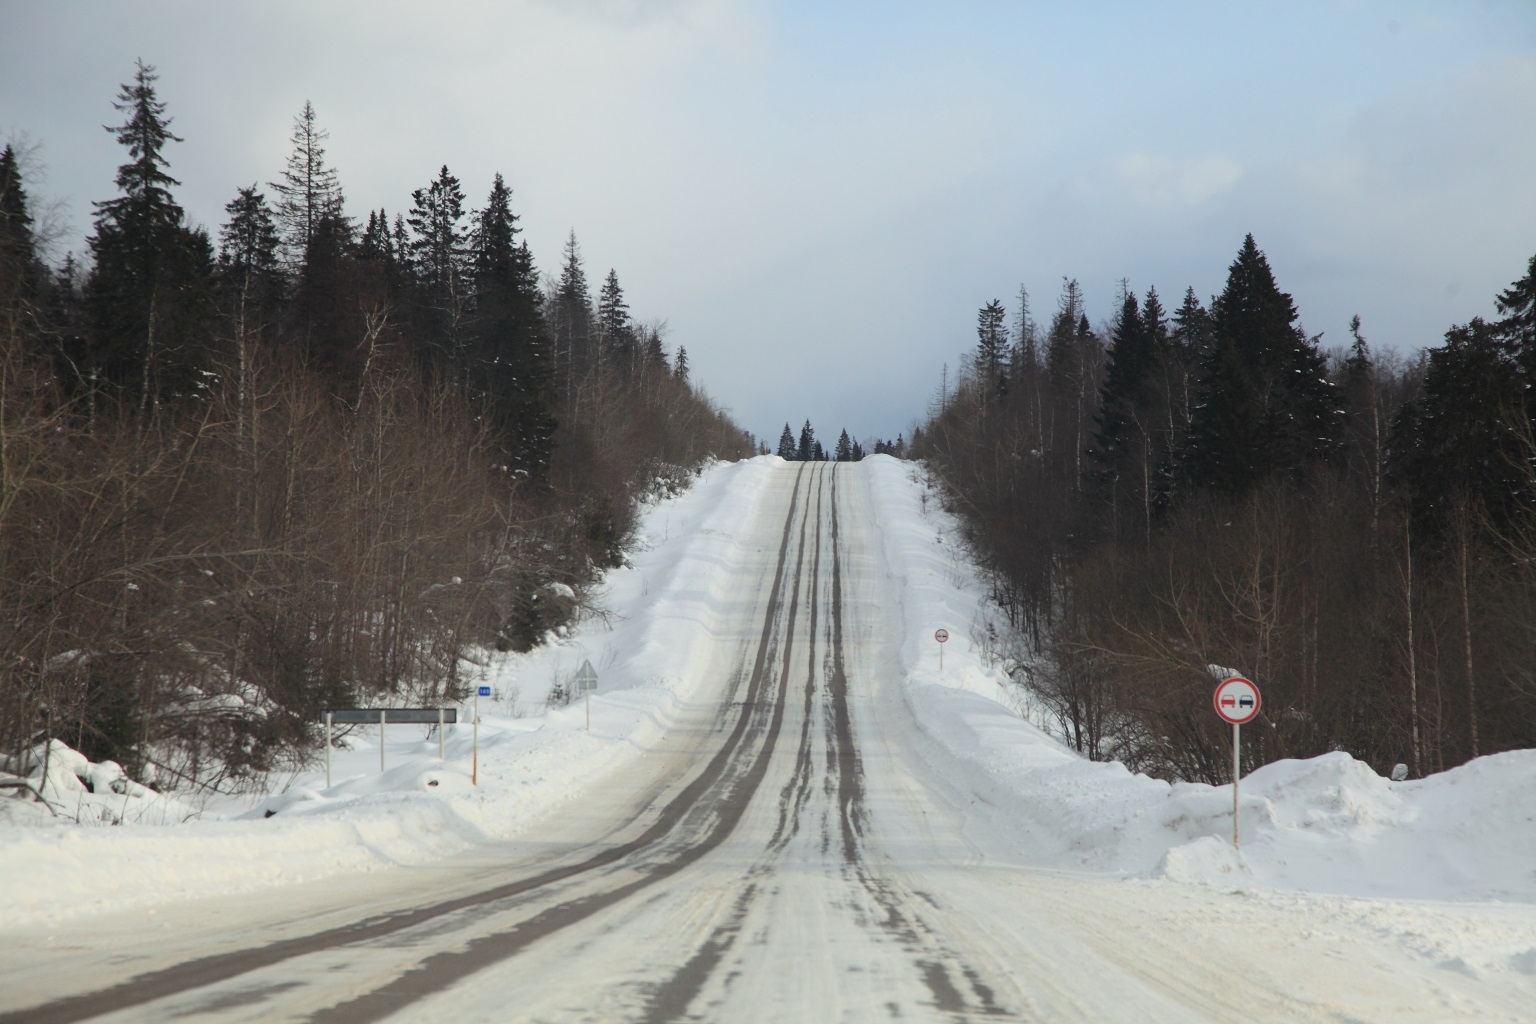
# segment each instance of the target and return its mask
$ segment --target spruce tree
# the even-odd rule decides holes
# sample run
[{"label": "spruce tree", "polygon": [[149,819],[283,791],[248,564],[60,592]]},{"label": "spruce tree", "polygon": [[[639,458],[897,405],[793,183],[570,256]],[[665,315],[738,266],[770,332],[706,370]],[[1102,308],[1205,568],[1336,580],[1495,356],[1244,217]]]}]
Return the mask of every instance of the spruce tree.
[{"label": "spruce tree", "polygon": [[1167,357],[1164,363],[1164,389],[1167,395],[1169,424],[1169,442],[1174,460],[1183,451],[1192,420],[1199,369],[1211,347],[1210,315],[1195,294],[1193,288],[1188,287],[1180,306],[1174,314],[1166,348]]},{"label": "spruce tree", "polygon": [[367,222],[359,240],[357,254],[359,259],[387,266],[395,262],[396,256],[386,211],[382,208],[376,211],[370,210]]},{"label": "spruce tree", "polygon": [[348,395],[369,365],[372,351],[359,345],[359,340],[368,336],[363,270],[356,257],[352,225],[340,215],[326,215],[317,221],[302,257],[292,305],[292,340],[305,360],[341,394]]},{"label": "spruce tree", "polygon": [[464,336],[465,322],[470,310],[469,231],[465,224],[464,195],[458,180],[444,164],[437,178],[426,187],[412,191],[413,206],[406,218],[412,232],[410,258],[418,291],[425,350],[423,354],[426,365],[443,378],[464,383],[469,369]]},{"label": "spruce tree", "polygon": [[[1496,309],[1505,316],[1495,326],[1501,338],[1517,355],[1517,360],[1529,383],[1536,385],[1536,256],[1532,256],[1525,277],[1514,282],[1495,299]],[[1526,414],[1536,421],[1536,387],[1529,387]]]},{"label": "spruce tree", "polygon": [[227,204],[225,210],[229,217],[219,234],[219,260],[221,267],[240,273],[276,274],[279,270],[278,251],[279,241],[272,213],[263,194],[253,185],[237,189],[236,197]]},{"label": "spruce tree", "polygon": [[1149,539],[1156,486],[1154,469],[1155,455],[1153,435],[1157,427],[1153,385],[1159,352],[1134,294],[1126,290],[1111,329],[1104,380],[1100,388],[1097,430],[1090,453],[1093,461],[1092,488],[1107,515],[1109,536],[1118,540],[1126,533],[1144,541]]},{"label": "spruce tree", "polygon": [[1211,330],[1210,315],[1195,294],[1192,287],[1188,287],[1178,310],[1174,313],[1172,339],[1176,346],[1191,353],[1197,360],[1205,355],[1211,344]]},{"label": "spruce tree", "polygon": [[253,186],[239,188],[235,198],[224,207],[230,218],[220,230],[220,250],[216,281],[220,310],[233,344],[239,432],[244,443],[247,418],[247,386],[255,350],[275,333],[281,310],[284,283],[277,256],[278,236],[265,197]]},{"label": "spruce tree", "polygon": [[786,422],[780,437],[776,454],[789,461],[795,461],[798,457],[795,438],[788,423]]},{"label": "spruce tree", "polygon": [[21,304],[35,302],[45,279],[44,269],[37,255],[33,221],[29,210],[18,157],[12,146],[8,145],[0,153],[0,315],[19,318]]},{"label": "spruce tree", "polygon": [[495,177],[484,208],[477,216],[473,239],[476,375],[483,379],[505,449],[508,469],[515,476],[542,480],[547,473],[555,423],[550,411],[553,376],[552,356],[546,336],[536,272],[526,243],[518,243],[518,218],[511,210],[511,192],[499,172]]},{"label": "spruce tree", "polygon": [[689,363],[685,346],[680,345],[674,357],[674,367],[673,374],[675,379],[681,383],[687,384],[689,380]]},{"label": "spruce tree", "polygon": [[667,371],[668,363],[666,354],[659,329],[652,327],[645,330],[642,359],[643,367],[646,373],[661,373]]},{"label": "spruce tree", "polygon": [[264,196],[254,185],[237,189],[237,196],[224,207],[230,218],[220,230],[218,273],[226,308],[234,311],[246,328],[253,331],[263,330],[275,324],[282,296],[283,279],[278,255],[279,241],[273,216]]},{"label": "spruce tree", "polygon": [[322,218],[343,216],[344,200],[337,172],[326,164],[323,143],[330,134],[317,126],[314,108],[307,99],[300,114],[295,118],[291,141],[293,147],[280,181],[268,184],[278,198],[275,209],[282,243],[282,254],[290,272],[296,273]]},{"label": "spruce tree", "polygon": [[978,311],[977,324],[978,342],[977,346],[976,367],[982,390],[983,396],[990,398],[999,395],[1006,370],[1008,351],[1006,320],[1006,309],[1000,301],[994,299]]},{"label": "spruce tree", "polygon": [[1098,452],[1112,462],[1125,447],[1133,430],[1146,428],[1146,397],[1157,356],[1153,337],[1143,319],[1136,296],[1127,291],[1111,328],[1104,381],[1100,389]]},{"label": "spruce tree", "polygon": [[1279,290],[1265,256],[1249,234],[1229,270],[1228,282],[1211,310],[1211,347],[1203,362],[1191,427],[1184,453],[1184,475],[1191,484],[1229,494],[1242,494],[1272,474],[1296,472],[1333,450],[1339,435],[1338,412],[1322,354],[1295,324],[1297,314],[1290,295]]},{"label": "spruce tree", "polygon": [[1073,348],[1079,320],[1084,318],[1082,293],[1077,280],[1063,278],[1063,288],[1058,300],[1058,308],[1052,319],[1048,334],[1046,357],[1046,370],[1053,393],[1060,395],[1070,395],[1074,389],[1074,380],[1078,373],[1079,360]]},{"label": "spruce tree", "polygon": [[835,448],[835,459],[839,462],[848,462],[853,461],[853,446],[845,427],[841,432]]},{"label": "spruce tree", "polygon": [[1518,508],[1527,507],[1531,497],[1528,475],[1522,469],[1530,457],[1517,426],[1526,388],[1514,357],[1496,326],[1477,318],[1447,332],[1443,346],[1430,350],[1421,394],[1402,408],[1393,424],[1390,468],[1393,478],[1406,489],[1420,532],[1428,536],[1445,533],[1458,506],[1482,509],[1499,525],[1507,525]]},{"label": "spruce tree", "polygon": [[622,373],[630,373],[634,358],[634,335],[628,306],[625,300],[615,270],[610,269],[599,295],[597,317],[601,348],[612,357]]},{"label": "spruce tree", "polygon": [[170,132],[170,121],[155,89],[155,68],[138,61],[134,81],[123,86],[114,107],[128,116],[124,124],[107,128],[128,151],[131,159],[117,169],[118,198],[96,203],[95,230],[88,242],[96,263],[87,289],[97,349],[83,356],[105,383],[127,390],[145,410],[171,396],[193,394],[205,383],[200,371],[210,366],[212,245],[206,233],[183,226],[184,214],[169,190],[180,183],[168,174],[164,147],[181,139]]},{"label": "spruce tree", "polygon": [[592,303],[576,235],[571,231],[564,249],[562,266],[552,306],[552,326],[557,342],[556,360],[568,389],[577,375],[585,372],[591,365],[590,343],[592,322]]},{"label": "spruce tree", "polygon": [[1028,290],[1021,283],[1018,294],[1019,304],[1013,331],[1015,342],[1015,358],[1017,366],[1026,370],[1038,371],[1040,360],[1038,345],[1038,327],[1031,314]]},{"label": "spruce tree", "polygon": [[796,458],[800,461],[811,461],[814,457],[816,442],[814,431],[807,418],[800,432],[796,452]]}]

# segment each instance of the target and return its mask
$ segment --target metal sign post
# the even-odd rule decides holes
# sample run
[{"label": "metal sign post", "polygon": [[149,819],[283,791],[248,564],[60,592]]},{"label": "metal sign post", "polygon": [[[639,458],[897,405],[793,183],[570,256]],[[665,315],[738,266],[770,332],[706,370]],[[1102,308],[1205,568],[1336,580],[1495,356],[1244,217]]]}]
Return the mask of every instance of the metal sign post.
[{"label": "metal sign post", "polygon": [[590,695],[596,686],[598,677],[589,660],[584,660],[576,679],[578,687],[585,695],[585,709],[586,731],[590,732]]},{"label": "metal sign post", "polygon": [[387,723],[437,725],[439,729],[440,747],[440,759],[443,755],[442,732],[444,725],[457,723],[457,709],[436,707],[432,708],[359,708],[325,709],[323,715],[326,731],[327,787],[331,785],[331,749],[334,724],[352,724],[357,725],[378,724],[380,728],[380,772],[385,771],[387,766],[385,748]]},{"label": "metal sign post", "polygon": [[480,723],[480,718],[478,710],[478,701],[481,696],[490,696],[490,686],[482,685],[477,688],[475,699],[473,717],[472,770],[472,786],[477,785],[478,767],[478,727]]},{"label": "metal sign post", "polygon": [[1240,749],[1240,726],[1257,717],[1261,704],[1261,698],[1256,686],[1251,681],[1239,676],[1225,678],[1218,686],[1213,694],[1213,704],[1219,717],[1233,726],[1233,849],[1239,848],[1239,807]]},{"label": "metal sign post", "polygon": [[947,629],[941,628],[935,632],[935,638],[939,645],[939,669],[942,674],[943,668],[943,657],[944,645],[950,637]]}]

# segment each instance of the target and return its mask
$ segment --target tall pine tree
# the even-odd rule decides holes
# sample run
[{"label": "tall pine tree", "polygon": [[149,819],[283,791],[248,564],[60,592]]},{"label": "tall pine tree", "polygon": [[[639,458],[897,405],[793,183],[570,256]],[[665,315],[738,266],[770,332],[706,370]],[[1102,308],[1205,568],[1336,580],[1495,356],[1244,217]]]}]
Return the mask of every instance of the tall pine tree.
[{"label": "tall pine tree", "polygon": [[511,210],[511,191],[498,172],[483,209],[476,215],[473,235],[474,315],[473,326],[478,377],[483,380],[506,453],[508,470],[516,477],[542,480],[547,474],[555,423],[550,411],[553,376],[552,358],[544,324],[537,274],[526,243],[518,243],[518,218]]},{"label": "tall pine tree", "polygon": [[283,280],[278,252],[279,240],[272,212],[264,196],[254,185],[237,189],[237,196],[224,207],[230,218],[220,230],[218,274],[221,297],[226,313],[238,321],[237,330],[249,335],[263,333],[275,324],[282,298]]},{"label": "tall pine tree", "polygon": [[572,229],[565,244],[561,272],[552,301],[552,328],[555,336],[557,370],[569,392],[574,381],[591,367],[592,302],[578,242]]},{"label": "tall pine tree", "polygon": [[75,362],[126,393],[145,411],[172,396],[193,394],[205,383],[201,371],[211,367],[213,246],[205,232],[184,227],[184,213],[170,192],[179,182],[167,173],[166,145],[182,140],[170,132],[170,121],[155,89],[155,69],[139,60],[133,82],[123,86],[114,105],[128,120],[110,130],[131,157],[117,169],[118,198],[96,203],[95,232],[88,241],[96,263],[87,290],[96,345],[93,352],[79,353]]},{"label": "tall pine tree", "polygon": [[1337,407],[1322,355],[1296,324],[1297,313],[1290,295],[1279,290],[1266,258],[1249,234],[1229,270],[1228,283],[1211,310],[1211,347],[1204,360],[1184,458],[1184,475],[1192,485],[1230,494],[1242,494],[1272,474],[1296,472],[1335,449],[1340,429]]},{"label": "tall pine tree", "polygon": [[[1111,330],[1104,379],[1101,387],[1097,430],[1091,452],[1095,464],[1094,489],[1108,516],[1108,535],[1115,540],[1133,539],[1149,544],[1154,509],[1160,504],[1157,437],[1160,425],[1156,379],[1160,356],[1155,329],[1143,316],[1135,295],[1126,290]],[[1148,302],[1157,302],[1152,291]]]},{"label": "tall pine tree", "polygon": [[1517,425],[1526,387],[1515,357],[1495,326],[1476,318],[1447,332],[1443,346],[1430,350],[1421,394],[1402,408],[1393,424],[1391,474],[1406,490],[1420,532],[1427,536],[1444,535],[1458,509],[1475,508],[1487,513],[1496,523],[1507,524],[1515,511],[1530,502],[1529,476],[1521,467],[1530,458]]},{"label": "tall pine tree", "polygon": [[983,397],[987,399],[995,398],[1006,392],[1006,371],[1008,360],[1008,341],[1006,323],[1006,309],[999,300],[994,299],[978,311],[977,322],[978,345],[975,364]]},{"label": "tall pine tree", "polygon": [[621,374],[632,373],[635,351],[633,330],[629,310],[615,270],[610,269],[598,297],[597,322],[599,334],[599,348],[604,360],[611,363]]},{"label": "tall pine tree", "polygon": [[[1536,384],[1536,255],[1529,260],[1527,274],[1495,298],[1496,309],[1505,316],[1495,326],[1502,339],[1517,355],[1517,359],[1528,381]],[[1531,419],[1536,420],[1536,387],[1528,388],[1526,412]]]},{"label": "tall pine tree", "polygon": [[787,421],[780,436],[776,453],[780,457],[790,461],[796,460],[798,456],[795,438]]},{"label": "tall pine tree", "polygon": [[12,146],[8,145],[0,153],[0,310],[8,317],[21,316],[21,303],[30,303],[36,300],[45,278],[44,268],[37,256],[33,219],[30,213],[18,157]]},{"label": "tall pine tree", "polygon": [[307,99],[302,110],[295,120],[291,137],[292,149],[280,181],[268,183],[278,198],[275,210],[282,242],[282,254],[291,273],[295,274],[323,218],[343,216],[344,201],[337,171],[326,164],[323,143],[330,134],[318,127],[313,106]]},{"label": "tall pine tree", "polygon": [[413,191],[413,206],[406,219],[412,231],[410,259],[418,289],[423,363],[439,378],[465,384],[470,362],[464,349],[466,321],[471,307],[469,230],[465,223],[464,194],[457,178],[443,165],[437,178],[427,186]]}]

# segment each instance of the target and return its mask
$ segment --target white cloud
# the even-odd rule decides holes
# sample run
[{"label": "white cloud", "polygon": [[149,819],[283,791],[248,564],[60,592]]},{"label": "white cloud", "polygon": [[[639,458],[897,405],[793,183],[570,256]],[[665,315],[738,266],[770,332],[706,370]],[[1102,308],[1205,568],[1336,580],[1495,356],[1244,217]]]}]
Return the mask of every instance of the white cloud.
[{"label": "white cloud", "polygon": [[1237,161],[1217,154],[1177,159],[1134,152],[1113,161],[1112,169],[1115,182],[1136,205],[1161,210],[1199,206],[1233,189],[1243,177],[1243,166]]}]

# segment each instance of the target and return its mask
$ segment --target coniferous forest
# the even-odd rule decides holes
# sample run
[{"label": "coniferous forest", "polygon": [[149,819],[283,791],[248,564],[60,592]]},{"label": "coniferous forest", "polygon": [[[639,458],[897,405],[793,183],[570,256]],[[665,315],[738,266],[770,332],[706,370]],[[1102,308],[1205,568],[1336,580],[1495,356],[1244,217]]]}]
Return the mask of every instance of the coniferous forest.
[{"label": "coniferous forest", "polygon": [[463,697],[462,660],[478,648],[525,649],[569,619],[598,570],[618,563],[639,499],[679,484],[706,460],[752,454],[752,441],[688,380],[685,353],[668,354],[659,324],[634,319],[616,273],[608,270],[594,298],[574,232],[554,273],[542,281],[501,174],[490,176],[479,204],[446,165],[394,210],[349,211],[317,112],[307,103],[294,120],[291,151],[276,178],[236,189],[216,230],[192,224],[175,197],[173,118],[156,90],[154,69],[141,63],[115,100],[123,158],[114,195],[95,204],[88,258],[43,259],[22,155],[7,147],[0,159],[0,643],[0,751],[18,752],[49,736],[152,782],[229,784],[313,750],[318,709],[361,702],[434,703]]},{"label": "coniferous forest", "polygon": [[1373,350],[1357,316],[1346,348],[1329,351],[1302,330],[1294,304],[1251,235],[1241,244],[1221,293],[1205,304],[1189,288],[1171,308],[1153,287],[1140,297],[1125,287],[1110,324],[1090,326],[1080,285],[1067,279],[1046,323],[1037,322],[1024,289],[1012,313],[998,300],[978,311],[976,346],[953,387],[947,378],[911,447],[947,490],[1019,640],[996,640],[1013,676],[1041,700],[1079,752],[1163,777],[1220,783],[1230,780],[1231,732],[1211,711],[1212,677],[1233,670],[1255,680],[1263,695],[1263,718],[1243,732],[1245,766],[1344,750],[1385,774],[1401,763],[1416,777],[1502,750],[1536,746],[1536,259],[1493,301],[1490,316],[1448,329],[1441,345],[1409,358]]}]

